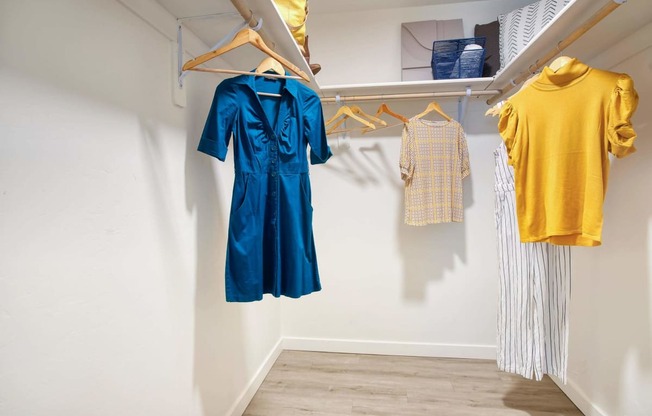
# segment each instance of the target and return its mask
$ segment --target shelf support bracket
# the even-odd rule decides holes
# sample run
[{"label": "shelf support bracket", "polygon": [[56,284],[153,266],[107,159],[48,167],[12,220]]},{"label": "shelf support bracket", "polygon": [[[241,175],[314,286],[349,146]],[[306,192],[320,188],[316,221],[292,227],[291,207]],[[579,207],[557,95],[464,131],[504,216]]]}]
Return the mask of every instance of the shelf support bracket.
[{"label": "shelf support bracket", "polygon": [[172,74],[174,74],[172,78],[172,100],[174,104],[182,108],[186,106],[186,92],[183,83],[183,78],[185,75],[182,70],[183,60],[183,53],[182,28],[181,23],[178,23],[177,34],[177,42],[171,41],[171,56]]},{"label": "shelf support bracket", "polygon": [[464,121],[466,114],[468,106],[469,99],[471,95],[471,90],[470,86],[466,86],[466,94],[462,97],[458,98],[458,122],[464,126]]}]

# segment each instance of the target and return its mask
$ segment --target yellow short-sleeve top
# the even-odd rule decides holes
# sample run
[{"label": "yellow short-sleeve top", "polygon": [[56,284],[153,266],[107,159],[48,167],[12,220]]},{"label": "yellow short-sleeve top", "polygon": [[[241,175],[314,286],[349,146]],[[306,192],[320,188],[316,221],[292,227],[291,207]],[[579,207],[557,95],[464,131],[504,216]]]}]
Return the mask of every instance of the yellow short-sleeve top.
[{"label": "yellow short-sleeve top", "polygon": [[514,168],[515,177],[517,212],[520,235],[523,242],[546,242],[561,245],[596,246],[601,244],[603,217],[602,212],[609,172],[609,152],[620,158],[635,152],[633,144],[636,134],[631,124],[631,118],[637,107],[638,97],[631,78],[627,75],[591,68],[574,58],[556,72],[546,67],[536,81],[513,97],[502,107],[498,128],[508,150],[509,162]]}]

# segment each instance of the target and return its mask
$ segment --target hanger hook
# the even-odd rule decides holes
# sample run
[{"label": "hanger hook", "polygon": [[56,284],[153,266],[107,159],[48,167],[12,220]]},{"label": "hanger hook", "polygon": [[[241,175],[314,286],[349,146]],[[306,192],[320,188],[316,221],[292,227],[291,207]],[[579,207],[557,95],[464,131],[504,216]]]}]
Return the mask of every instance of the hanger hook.
[{"label": "hanger hook", "polygon": [[560,56],[562,53],[562,49],[560,47],[560,43],[562,43],[562,41],[559,41],[556,46],[557,49]]},{"label": "hanger hook", "polygon": [[248,21],[247,22],[248,25],[253,27],[252,24],[253,21],[255,21],[255,19],[253,11],[250,9],[249,8],[250,16],[250,17]]},{"label": "hanger hook", "polygon": [[[256,25],[257,26],[252,27],[252,30],[256,31],[260,30],[263,24],[263,18],[261,17]],[[252,13],[252,15],[252,20],[254,17]]]}]

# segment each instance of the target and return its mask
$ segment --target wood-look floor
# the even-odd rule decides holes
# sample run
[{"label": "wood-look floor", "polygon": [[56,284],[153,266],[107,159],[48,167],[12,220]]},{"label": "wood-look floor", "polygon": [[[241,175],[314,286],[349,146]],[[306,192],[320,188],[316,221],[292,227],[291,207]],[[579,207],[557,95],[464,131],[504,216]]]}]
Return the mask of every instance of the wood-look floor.
[{"label": "wood-look floor", "polygon": [[438,415],[445,416],[511,416],[515,415],[546,416],[560,415],[571,416],[583,415],[548,377],[540,382],[527,380],[519,376],[498,372],[495,361],[478,360],[411,357],[288,351],[283,351],[245,412],[244,416],[331,416],[354,415],[405,416]]}]

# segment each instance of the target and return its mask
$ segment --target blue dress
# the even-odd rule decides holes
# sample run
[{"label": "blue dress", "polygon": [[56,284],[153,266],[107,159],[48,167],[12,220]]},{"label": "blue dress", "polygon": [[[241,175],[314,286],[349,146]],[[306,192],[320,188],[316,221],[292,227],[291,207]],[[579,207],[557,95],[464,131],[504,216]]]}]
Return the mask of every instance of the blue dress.
[{"label": "blue dress", "polygon": [[[314,91],[292,79],[274,79],[241,75],[224,81],[218,85],[199,145],[198,150],[224,161],[232,132],[235,173],[227,246],[225,284],[226,300],[230,302],[245,302],[261,300],[264,293],[295,298],[321,290],[312,227],[311,190],[308,169],[307,145],[310,145],[310,160],[312,164],[325,163],[332,154],[327,143],[320,99]],[[281,98],[258,95],[257,91],[281,94]]]}]

